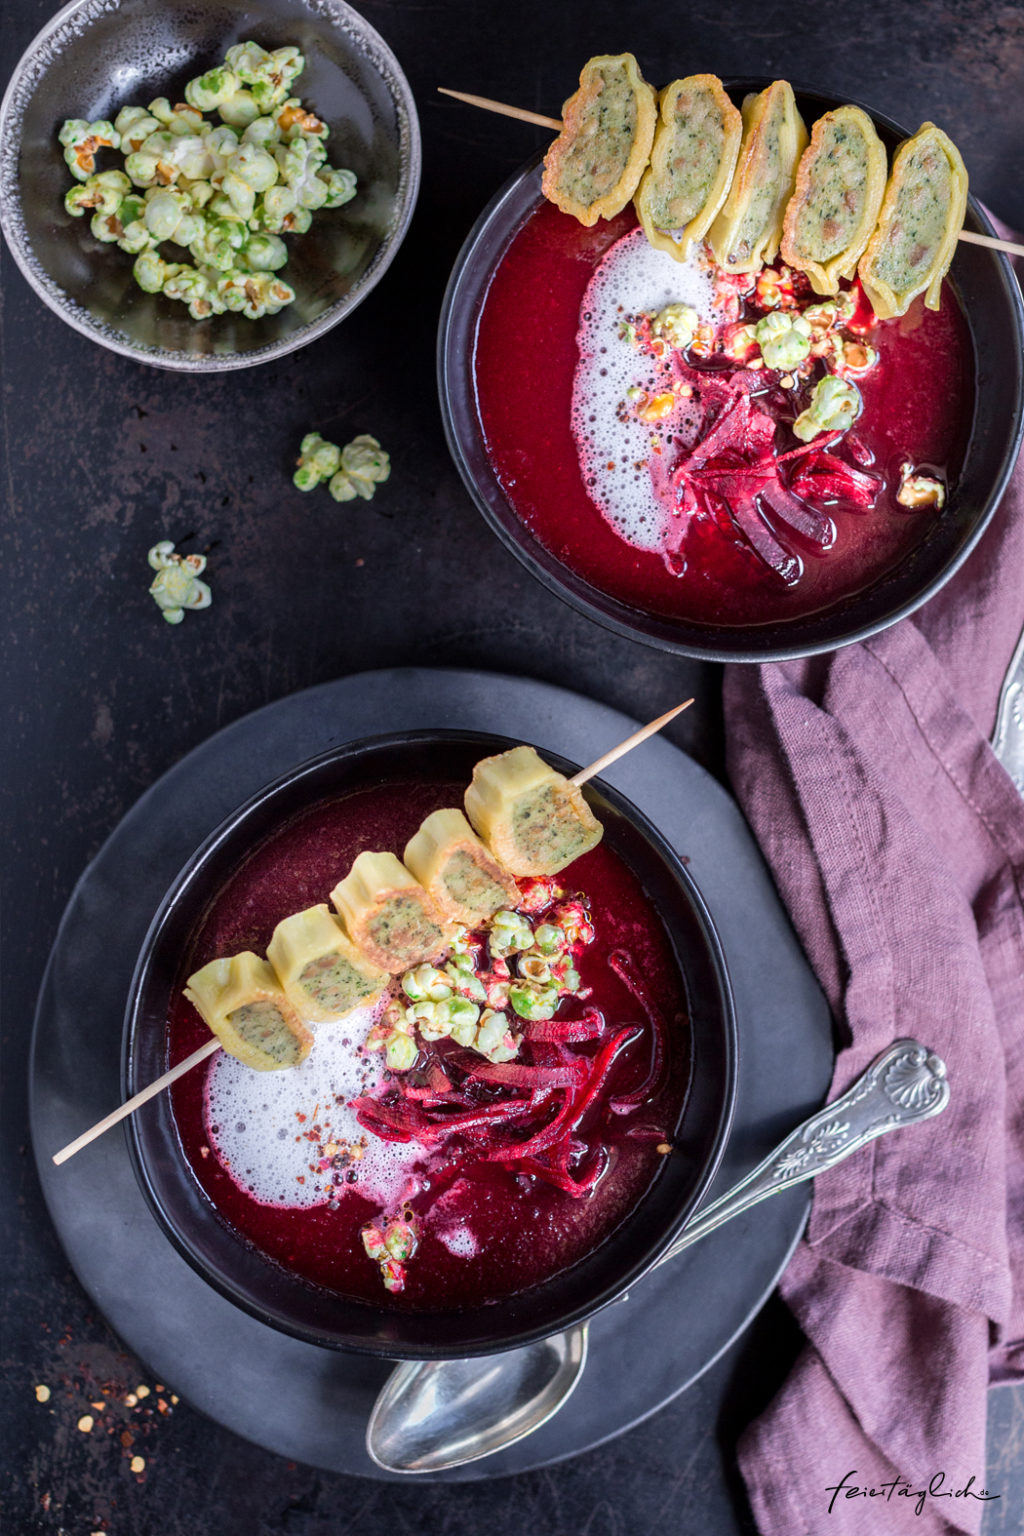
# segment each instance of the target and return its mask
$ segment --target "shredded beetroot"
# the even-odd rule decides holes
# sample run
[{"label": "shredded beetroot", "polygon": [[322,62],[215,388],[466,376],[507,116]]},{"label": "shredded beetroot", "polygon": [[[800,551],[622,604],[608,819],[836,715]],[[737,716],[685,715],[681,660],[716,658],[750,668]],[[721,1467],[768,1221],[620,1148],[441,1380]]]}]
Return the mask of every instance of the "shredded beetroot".
[{"label": "shredded beetroot", "polygon": [[850,510],[867,511],[873,508],[882,487],[881,477],[853,467],[835,454],[825,451],[818,451],[804,459],[793,479],[793,489],[804,498],[840,503]]},{"label": "shredded beetroot", "polygon": [[564,1066],[549,1066],[529,1065],[516,1061],[495,1064],[485,1063],[473,1070],[472,1077],[477,1080],[519,1088],[536,1088],[575,1087],[586,1079],[586,1066],[581,1060]]},{"label": "shredded beetroot", "polygon": [[598,1038],[603,1034],[607,1026],[603,1017],[597,1009],[591,1007],[579,1020],[562,1020],[556,1019],[533,1021],[525,1026],[525,1035],[531,1044],[545,1042],[575,1043]]},{"label": "shredded beetroot", "polygon": [[[716,365],[696,369],[675,351],[672,356],[673,374],[704,412],[696,440],[670,465],[656,452],[648,462],[652,488],[659,501],[680,521],[678,537],[671,539],[664,556],[670,570],[685,568],[682,552],[690,517],[704,515],[724,529],[735,529],[759,560],[787,586],[795,586],[804,570],[800,554],[788,544],[794,536],[816,554],[824,554],[834,545],[837,529],[827,509],[836,506],[859,512],[873,507],[882,482],[825,450],[843,434],[823,434],[815,443],[776,453],[777,416],[785,421],[794,405],[770,371]],[[859,443],[851,444],[851,455],[864,466]]]},{"label": "shredded beetroot", "polygon": [[626,950],[615,950],[609,957],[610,967],[630,991],[645,1013],[651,1027],[653,1044],[651,1064],[646,1079],[633,1092],[618,1095],[610,1101],[609,1108],[616,1114],[627,1113],[644,1101],[654,1097],[661,1088],[667,1066],[667,1030],[664,1018],[643,980],[637,973],[634,962]]},{"label": "shredded beetroot", "polygon": [[626,1026],[609,1039],[594,1058],[592,1068],[583,1093],[576,1100],[573,1124],[579,1123],[603,1090],[621,1049],[630,1041],[637,1038],[642,1026],[632,1024]]}]

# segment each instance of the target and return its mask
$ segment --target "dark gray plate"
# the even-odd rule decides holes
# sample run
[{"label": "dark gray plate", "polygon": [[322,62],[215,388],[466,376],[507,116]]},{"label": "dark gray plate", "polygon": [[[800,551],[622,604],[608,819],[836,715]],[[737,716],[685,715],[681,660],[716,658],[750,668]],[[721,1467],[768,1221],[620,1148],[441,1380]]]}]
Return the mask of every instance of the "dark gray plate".
[{"label": "dark gray plate", "polygon": [[[164,891],[195,847],[238,804],[284,770],[344,741],[386,732],[434,727],[488,731],[528,739],[584,763],[629,734],[636,724],[605,706],[539,682],[476,672],[406,669],[360,674],[284,699],[238,721],[192,752],[151,788],[120,824],[78,883],[62,922],[43,984],[31,1047],[30,1094],[33,1144],[50,1213],[79,1280],[122,1338],[167,1385],[224,1426],[284,1456],[337,1472],[386,1477],[366,1456],[363,1440],[368,1413],[389,1368],[379,1362],[301,1343],[244,1314],[202,1282],[159,1230],[132,1175],[123,1131],[116,1129],[58,1170],[50,1156],[118,1103],[122,1015],[136,954]],[[717,925],[734,989],[740,1041],[739,1088],[733,1132],[710,1197],[723,1193],[823,1099],[832,1071],[829,1013],[741,813],[721,786],[665,740],[652,740],[607,774],[685,857]],[[566,1409],[536,1434],[501,1454],[444,1476],[444,1481],[477,1479],[517,1472],[578,1453],[629,1428],[683,1390],[723,1352],[764,1303],[801,1232],[809,1204],[807,1190],[797,1188],[751,1211],[642,1282],[628,1300],[593,1319],[587,1373]]]}]

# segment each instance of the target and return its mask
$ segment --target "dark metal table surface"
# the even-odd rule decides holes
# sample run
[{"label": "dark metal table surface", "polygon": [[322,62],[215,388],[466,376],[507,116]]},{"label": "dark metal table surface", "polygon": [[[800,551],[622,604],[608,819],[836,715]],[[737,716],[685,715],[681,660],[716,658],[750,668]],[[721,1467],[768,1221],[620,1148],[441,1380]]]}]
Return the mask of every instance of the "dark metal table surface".
[{"label": "dark metal table surface", "polygon": [[[331,1536],[385,1531],[608,1536],[643,1530],[728,1534],[753,1529],[733,1463],[736,1435],[778,1388],[800,1341],[782,1306],[772,1302],[747,1336],[692,1389],[645,1426],[576,1462],[470,1487],[375,1484],[313,1472],[260,1451],[156,1391],[126,1409],[113,1434],[75,1427],[102,1387],[156,1386],[93,1312],[68,1269],[45,1212],[28,1148],[25,1066],[33,1006],[47,953],[74,880],[123,813],[160,773],[219,726],[293,690],[363,669],[401,664],[485,666],[555,681],[647,719],[691,690],[700,701],[670,733],[712,771],[721,772],[719,677],[713,668],[672,659],[599,630],[531,581],[483,527],[444,449],[434,382],[434,332],[446,277],[462,239],[489,195],[544,139],[539,130],[469,111],[434,94],[441,83],[555,114],[588,54],[632,49],[653,81],[692,71],[778,75],[864,100],[912,127],[932,118],[960,144],[977,194],[1008,222],[1024,228],[1024,7],[1019,0],[900,0],[887,6],[736,0],[730,5],[520,0],[506,8],[459,0],[421,5],[374,0],[360,7],[397,53],[419,101],[425,156],[421,200],[403,250],[377,290],[342,327],[276,366],[199,379],[135,366],[74,333],[31,294],[5,249],[0,254],[3,396],[4,953],[2,1254],[4,1530],[11,1534],[106,1531],[144,1536]],[[392,451],[393,479],[374,503],[337,506],[324,495],[300,501],[287,485],[296,443],[312,423],[336,442],[370,430]],[[1019,1531],[1024,1487],[1024,1393],[1004,1390],[991,1396],[988,1487],[1003,1496],[986,1507],[986,1532]],[[146,550],[162,537],[209,551],[214,609],[165,626],[147,594]],[[37,0],[5,0],[0,55],[2,80],[54,7]],[[808,1531],[827,1526],[809,1510]]]}]

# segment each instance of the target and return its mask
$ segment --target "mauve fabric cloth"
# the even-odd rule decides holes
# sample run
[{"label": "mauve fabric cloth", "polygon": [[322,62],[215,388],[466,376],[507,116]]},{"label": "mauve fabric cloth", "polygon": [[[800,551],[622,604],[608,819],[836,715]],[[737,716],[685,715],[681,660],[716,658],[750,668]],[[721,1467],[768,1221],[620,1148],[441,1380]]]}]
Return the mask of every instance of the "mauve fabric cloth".
[{"label": "mauve fabric cloth", "polygon": [[[762,1536],[875,1536],[979,1531],[985,1503],[973,1496],[951,1497],[973,1477],[972,1495],[986,1486],[986,1388],[1024,1376],[1024,801],[989,745],[1003,676],[1024,625],[1024,460],[989,530],[959,573],[917,614],[868,641],[810,660],[726,669],[725,698],[729,774],[837,1021],[839,1049],[831,1094],[842,1092],[880,1050],[901,1036],[917,1037],[945,1059],[953,1092],[942,1116],[877,1140],[815,1182],[810,1225],[779,1287],[808,1342],[780,1394],[740,1441],[739,1461]],[[921,1505],[912,1497],[941,1472],[945,1479]],[[829,1493],[844,1478],[864,1494]]]}]

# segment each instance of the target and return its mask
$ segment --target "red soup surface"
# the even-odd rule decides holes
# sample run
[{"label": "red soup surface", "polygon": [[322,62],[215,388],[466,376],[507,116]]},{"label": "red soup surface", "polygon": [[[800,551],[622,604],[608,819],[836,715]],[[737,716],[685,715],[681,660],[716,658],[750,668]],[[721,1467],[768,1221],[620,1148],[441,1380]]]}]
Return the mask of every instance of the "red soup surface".
[{"label": "red soup surface", "polygon": [[[631,210],[590,230],[543,202],[513,236],[488,288],[476,336],[475,377],[480,424],[492,467],[513,510],[548,552],[595,588],[640,611],[703,623],[740,627],[818,612],[861,589],[895,566],[943,513],[933,500],[912,509],[896,500],[907,477],[925,476],[938,484],[945,501],[962,462],[973,409],[973,367],[969,332],[949,283],[935,313],[916,300],[903,318],[879,323],[856,283],[831,326],[803,277],[777,265],[760,282],[719,274],[705,257],[704,279],[715,306],[699,315],[706,328],[678,347],[655,334],[642,280],[629,294],[629,264],[638,241],[663,272],[666,299],[678,274],[683,302],[695,279],[689,267],[647,247]],[[814,353],[794,372],[767,366],[737,332],[774,312],[791,318],[812,310]],[[792,424],[827,371],[853,381],[863,403],[849,431],[822,434],[810,444],[794,435]],[[594,314],[595,274],[604,284],[605,315]],[[649,511],[629,514],[630,497],[646,492]],[[576,395],[585,376],[603,401]],[[694,455],[694,446],[714,430],[711,452]]]},{"label": "red soup surface", "polygon": [[[422,1045],[413,1071],[388,1073],[381,1054],[360,1047],[384,1004],[314,1028],[316,1043],[301,1068],[257,1073],[222,1052],[172,1087],[173,1107],[184,1155],[219,1215],[268,1258],[324,1287],[373,1304],[430,1310],[501,1299],[541,1282],[582,1258],[634,1208],[661,1167],[685,1094],[689,1058],[684,983],[663,924],[635,875],[604,842],[550,882],[521,882],[530,924],[566,922],[575,941],[561,958],[574,965],[577,996],[563,996],[552,1019],[515,1023],[523,1036],[514,1062],[498,1067],[448,1038]],[[363,848],[400,850],[430,811],[460,802],[463,784],[388,783],[319,804],[258,846],[213,902],[182,965],[179,983],[208,960],[250,949],[262,954],[279,920],[323,900]],[[208,1038],[207,1028],[179,990],[169,1018],[169,1060],[177,1062]],[[365,1235],[401,1229],[415,1232],[415,1252],[398,1265],[398,1290],[384,1290],[389,1254],[371,1256]],[[484,942],[478,951],[489,987],[502,973]]]}]

